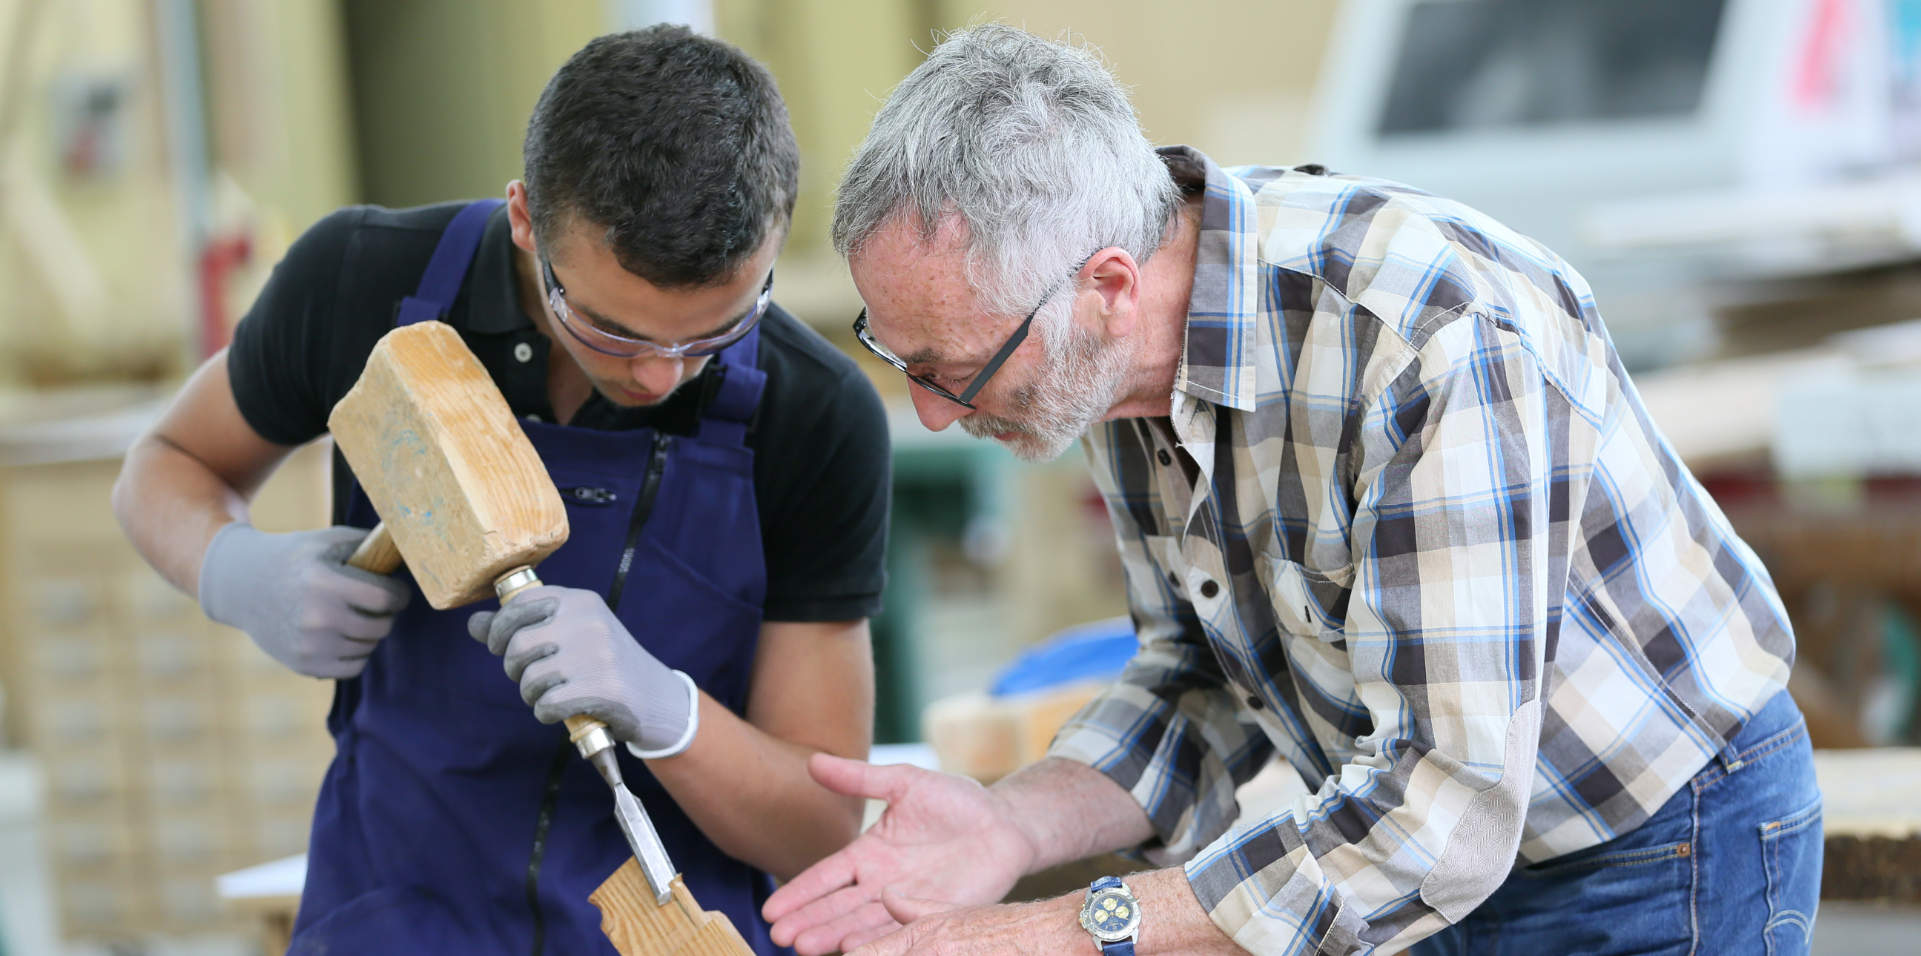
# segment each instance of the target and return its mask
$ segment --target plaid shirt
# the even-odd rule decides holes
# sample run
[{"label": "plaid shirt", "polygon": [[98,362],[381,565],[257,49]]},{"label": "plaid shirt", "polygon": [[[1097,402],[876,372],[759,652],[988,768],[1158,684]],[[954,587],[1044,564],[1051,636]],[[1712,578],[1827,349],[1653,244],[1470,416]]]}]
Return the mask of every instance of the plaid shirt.
[{"label": "plaid shirt", "polygon": [[[1316,167],[1221,169],[1195,150],[1175,146],[1161,154],[1188,194],[1204,190],[1199,254],[1170,418],[1114,420],[1090,432],[1085,448],[1115,525],[1141,648],[1118,682],[1063,728],[1050,753],[1099,768],[1140,800],[1158,835],[1143,851],[1157,863],[1182,862],[1196,896],[1240,946],[1261,953],[1396,950],[1468,914],[1514,867],[1591,846],[1634,828],[1688,782],[1747,718],[1785,685],[1794,642],[1769,576],[1659,434],[1628,380],[1582,279],[1545,248],[1464,206],[1389,182],[1329,174]],[[1286,806],[1240,807],[1235,787],[1278,758],[1293,766],[1312,792]]]}]

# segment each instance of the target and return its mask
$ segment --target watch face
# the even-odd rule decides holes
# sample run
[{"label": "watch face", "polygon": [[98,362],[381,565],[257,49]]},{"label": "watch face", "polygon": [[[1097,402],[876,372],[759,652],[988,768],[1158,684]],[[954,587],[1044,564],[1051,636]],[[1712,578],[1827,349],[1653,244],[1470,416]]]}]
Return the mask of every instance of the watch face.
[{"label": "watch face", "polygon": [[1137,903],[1129,894],[1118,888],[1100,890],[1091,896],[1083,907],[1082,922],[1085,928],[1098,938],[1109,941],[1115,941],[1128,938],[1134,934],[1140,922],[1140,915]]}]

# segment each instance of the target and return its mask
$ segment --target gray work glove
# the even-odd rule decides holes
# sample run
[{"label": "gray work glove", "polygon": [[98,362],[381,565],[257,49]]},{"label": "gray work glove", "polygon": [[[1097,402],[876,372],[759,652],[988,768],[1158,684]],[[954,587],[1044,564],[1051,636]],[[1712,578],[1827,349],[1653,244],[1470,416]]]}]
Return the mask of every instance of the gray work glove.
[{"label": "gray work glove", "polygon": [[666,666],[639,644],[596,592],[542,585],[519,594],[500,611],[479,611],[469,618],[468,633],[502,658],[506,674],[520,685],[521,695],[541,722],[552,724],[576,715],[592,716],[605,723],[615,737],[631,744],[642,757],[667,756],[682,750],[691,739],[697,705],[691,680]]},{"label": "gray work glove", "polygon": [[345,527],[286,533],[264,533],[243,522],[232,522],[218,531],[204,554],[199,574],[198,599],[209,618],[244,631],[269,655],[297,673],[318,678],[346,679],[359,675],[380,639],[390,632],[395,615],[408,603],[411,592],[398,579],[348,566],[345,562],[368,531]]}]

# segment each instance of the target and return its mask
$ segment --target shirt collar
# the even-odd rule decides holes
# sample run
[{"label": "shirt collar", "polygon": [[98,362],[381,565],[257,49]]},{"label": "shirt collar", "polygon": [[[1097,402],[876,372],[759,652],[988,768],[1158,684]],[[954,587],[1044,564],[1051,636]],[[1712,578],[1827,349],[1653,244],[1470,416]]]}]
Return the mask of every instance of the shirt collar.
[{"label": "shirt collar", "polygon": [[1201,193],[1202,207],[1193,285],[1189,300],[1182,356],[1174,392],[1249,412],[1256,404],[1255,338],[1258,333],[1259,306],[1257,213],[1253,194],[1248,185],[1229,175],[1200,151],[1186,146],[1168,146],[1157,150],[1183,194]]},{"label": "shirt collar", "polygon": [[508,333],[533,328],[532,320],[521,311],[510,223],[505,204],[489,217],[471,268],[472,274],[467,301],[465,328],[475,333],[490,334]]}]

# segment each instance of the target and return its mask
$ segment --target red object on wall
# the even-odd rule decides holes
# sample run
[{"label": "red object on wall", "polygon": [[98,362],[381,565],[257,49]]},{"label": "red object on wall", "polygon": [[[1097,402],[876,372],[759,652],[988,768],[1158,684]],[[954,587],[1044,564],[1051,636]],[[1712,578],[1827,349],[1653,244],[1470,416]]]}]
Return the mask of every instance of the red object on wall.
[{"label": "red object on wall", "polygon": [[202,247],[198,259],[200,313],[200,358],[210,357],[228,343],[231,325],[228,319],[225,301],[225,286],[227,277],[233,270],[247,262],[251,255],[251,237],[247,234],[240,234],[208,240]]}]

